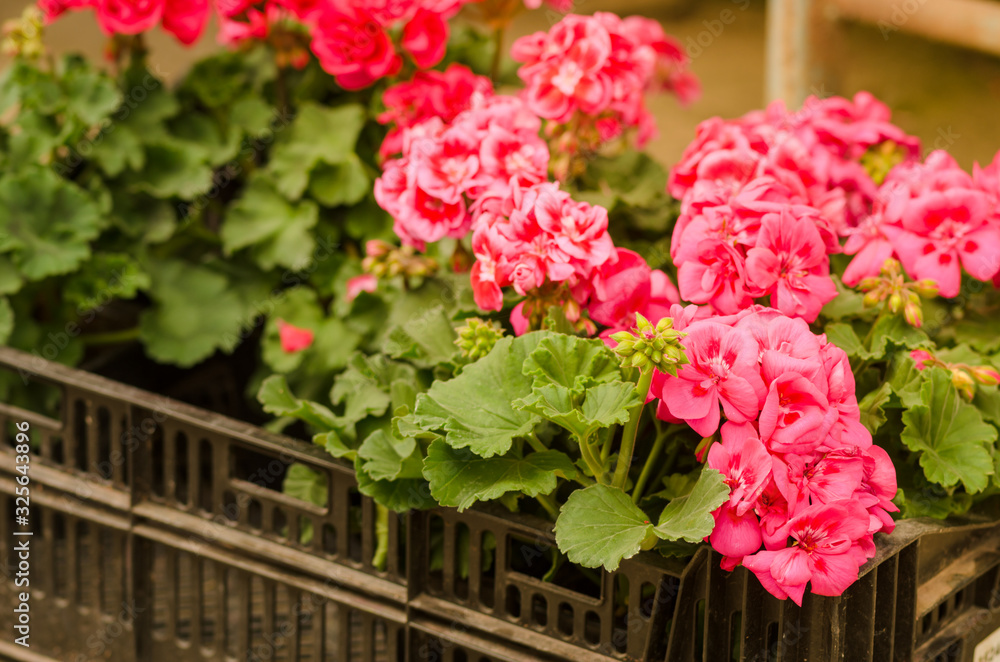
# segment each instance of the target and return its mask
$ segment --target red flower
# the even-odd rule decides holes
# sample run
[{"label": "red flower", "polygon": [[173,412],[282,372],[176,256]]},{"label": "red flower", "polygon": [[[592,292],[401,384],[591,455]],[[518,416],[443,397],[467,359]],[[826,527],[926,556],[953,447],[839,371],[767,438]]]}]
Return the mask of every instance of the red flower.
[{"label": "red flower", "polygon": [[381,78],[396,74],[402,65],[402,59],[396,53],[391,40],[381,24],[366,10],[359,7],[329,4],[320,11],[312,28],[312,49],[324,70],[334,76],[341,87],[350,90],[363,89]]},{"label": "red flower", "polygon": [[419,68],[429,68],[441,61],[445,54],[449,32],[448,26],[440,14],[421,8],[403,29],[401,44]]}]

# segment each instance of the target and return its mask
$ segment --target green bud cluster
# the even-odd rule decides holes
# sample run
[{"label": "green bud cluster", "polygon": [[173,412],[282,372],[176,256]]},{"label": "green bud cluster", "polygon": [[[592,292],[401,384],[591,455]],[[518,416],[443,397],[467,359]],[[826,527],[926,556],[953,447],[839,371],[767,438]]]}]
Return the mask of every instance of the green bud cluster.
[{"label": "green bud cluster", "polygon": [[475,361],[487,355],[504,334],[504,330],[495,322],[483,320],[479,318],[469,318],[464,325],[457,329],[458,336],[454,342],[459,349],[462,355],[471,361]]},{"label": "green bud cluster", "polygon": [[380,240],[370,240],[366,247],[367,256],[362,261],[362,270],[379,278],[390,278],[402,275],[406,277],[424,277],[433,275],[439,268],[438,262],[432,258],[417,254],[414,248],[410,246],[397,247]]},{"label": "green bud cluster", "polygon": [[37,58],[45,54],[45,49],[42,40],[42,34],[45,21],[43,13],[36,6],[29,6],[24,10],[21,17],[5,21],[2,26],[3,40],[0,48],[4,55],[11,57],[20,56],[30,58]]},{"label": "green bud cluster", "polygon": [[686,335],[673,329],[672,319],[668,317],[662,319],[655,325],[638,313],[636,325],[631,331],[623,331],[611,335],[611,339],[618,343],[614,350],[621,359],[622,367],[634,367],[644,370],[650,365],[664,373],[676,376],[678,367],[690,363],[679,340]]},{"label": "green bud cluster", "polygon": [[917,329],[923,324],[923,317],[921,298],[931,298],[937,295],[938,285],[932,280],[926,279],[913,282],[906,282],[899,261],[889,257],[884,263],[879,277],[870,277],[862,279],[857,287],[864,292],[863,302],[865,306],[872,307],[884,303],[892,314],[897,314],[902,311],[906,322]]}]

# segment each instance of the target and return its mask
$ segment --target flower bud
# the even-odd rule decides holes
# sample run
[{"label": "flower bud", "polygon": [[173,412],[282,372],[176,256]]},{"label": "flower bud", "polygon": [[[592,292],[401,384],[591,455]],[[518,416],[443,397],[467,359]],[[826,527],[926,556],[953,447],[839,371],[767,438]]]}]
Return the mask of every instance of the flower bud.
[{"label": "flower bud", "polygon": [[992,386],[1000,384],[1000,372],[990,366],[977,366],[972,368],[971,369],[972,377],[979,383],[985,385]]},{"label": "flower bud", "polygon": [[914,290],[921,296],[925,298],[932,298],[938,295],[939,287],[935,280],[927,279],[923,279],[913,283]]},{"label": "flower bud", "polygon": [[865,307],[873,307],[879,304],[883,300],[883,295],[880,290],[873,290],[866,293],[863,298],[863,303]]},{"label": "flower bud", "polygon": [[894,292],[890,296],[888,302],[889,308],[892,313],[898,313],[903,304],[902,298],[899,294]]},{"label": "flower bud", "polygon": [[952,383],[966,398],[970,400],[974,397],[975,391],[975,383],[970,375],[963,370],[956,368],[952,368]]},{"label": "flower bud", "polygon": [[913,304],[912,302],[906,304],[904,308],[904,316],[907,323],[915,328],[921,328],[923,319],[922,310],[919,304]]},{"label": "flower bud", "polygon": [[916,362],[918,370],[922,370],[932,365],[936,362],[935,357],[925,350],[918,350],[910,351],[910,357]]},{"label": "flower bud", "polygon": [[867,292],[874,289],[881,283],[881,279],[874,277],[868,277],[863,279],[859,282],[858,287],[862,291]]},{"label": "flower bud", "polygon": [[890,277],[897,275],[901,268],[900,262],[894,258],[889,257],[885,260],[881,269],[882,275]]},{"label": "flower bud", "polygon": [[496,322],[483,320],[479,318],[468,318],[464,325],[456,330],[458,337],[454,342],[463,356],[473,361],[477,360],[487,355],[493,348],[498,340],[504,335],[504,331]]},{"label": "flower bud", "polygon": [[688,362],[678,339],[686,335],[673,329],[671,318],[660,319],[655,326],[640,314],[636,314],[636,326],[630,331],[623,331],[612,334],[611,339],[618,343],[614,350],[621,359],[623,366],[644,368],[650,365],[665,373],[676,375],[677,367]]}]

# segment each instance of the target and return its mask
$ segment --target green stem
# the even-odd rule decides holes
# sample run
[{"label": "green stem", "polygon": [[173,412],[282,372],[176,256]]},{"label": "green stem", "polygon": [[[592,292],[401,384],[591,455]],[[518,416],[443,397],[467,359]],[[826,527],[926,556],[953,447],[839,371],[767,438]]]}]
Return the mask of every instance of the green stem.
[{"label": "green stem", "polygon": [[139,338],[141,333],[140,326],[117,331],[82,335],[80,340],[86,345],[102,345],[115,344],[135,340]]},{"label": "green stem", "polygon": [[277,105],[283,116],[287,115],[289,111],[289,97],[286,76],[286,71],[284,67],[278,65],[275,80],[275,88]]},{"label": "green stem", "polygon": [[494,30],[493,38],[494,42],[494,48],[491,66],[491,72],[490,76],[495,85],[498,83],[502,61],[505,31],[506,25],[501,25]]},{"label": "green stem", "polygon": [[641,374],[636,389],[640,398],[640,403],[632,408],[629,420],[624,429],[617,464],[612,482],[613,486],[624,489],[627,480],[632,458],[639,423],[645,404],[645,400],[650,388],[654,370],[652,365],[647,365]]},{"label": "green stem", "polygon": [[581,451],[581,455],[585,463],[594,475],[596,482],[603,483],[603,465],[594,454],[594,449],[590,444],[589,439],[585,440],[578,440]]},{"label": "green stem", "polygon": [[633,503],[638,503],[643,493],[656,462],[666,443],[675,433],[675,428],[672,427],[667,430],[658,434],[653,446],[644,464],[639,477],[633,489],[633,493],[632,497]]},{"label": "green stem", "polygon": [[533,432],[530,436],[525,437],[525,439],[534,451],[538,452],[542,452],[548,450],[548,449],[537,437]]},{"label": "green stem", "polygon": [[372,565],[379,570],[385,570],[389,548],[389,511],[386,507],[376,504],[376,520],[375,524],[376,540],[376,548],[373,553]]},{"label": "green stem", "polygon": [[550,495],[539,494],[535,498],[549,514],[555,522],[559,515],[559,510],[555,502]]},{"label": "green stem", "polygon": [[887,301],[873,322],[871,327],[862,342],[862,346],[866,349],[870,349],[870,342],[872,338],[874,330],[877,324],[886,314],[889,310],[888,303]]},{"label": "green stem", "polygon": [[574,480],[582,486],[586,488],[595,484],[595,481],[584,475],[578,472]]},{"label": "green stem", "polygon": [[604,434],[604,440],[602,444],[600,456],[602,466],[610,454],[611,449],[614,437],[613,433],[615,428],[611,427],[612,428],[605,428],[600,431],[600,434]]}]

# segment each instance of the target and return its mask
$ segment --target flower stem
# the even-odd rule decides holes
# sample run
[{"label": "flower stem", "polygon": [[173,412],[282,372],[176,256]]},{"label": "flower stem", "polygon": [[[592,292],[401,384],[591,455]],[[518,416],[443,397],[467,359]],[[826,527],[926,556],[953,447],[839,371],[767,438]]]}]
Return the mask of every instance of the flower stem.
[{"label": "flower stem", "polygon": [[603,465],[596,456],[593,448],[590,444],[589,439],[580,439],[579,442],[582,457],[585,463],[594,475],[596,482],[603,483]]},{"label": "flower stem", "polygon": [[494,45],[493,57],[492,57],[490,77],[495,86],[498,82],[502,61],[504,40],[506,28],[506,23],[495,28],[493,35]]},{"label": "flower stem", "polygon": [[643,493],[652,472],[654,466],[659,457],[667,440],[674,436],[676,428],[672,427],[658,434],[653,446],[644,464],[639,477],[633,489],[633,493],[632,497],[633,503],[638,503]]},{"label": "flower stem", "polygon": [[138,339],[140,335],[140,327],[134,327],[127,329],[103,333],[87,334],[81,336],[80,339],[86,345],[105,345],[126,342]]},{"label": "flower stem", "polygon": [[541,452],[548,450],[548,449],[537,437],[534,433],[524,438],[534,451]]},{"label": "flower stem", "polygon": [[624,429],[617,464],[612,482],[612,486],[624,489],[627,480],[632,458],[639,423],[645,404],[645,400],[650,388],[654,369],[652,365],[646,365],[641,374],[636,389],[640,398],[640,403],[633,407],[630,413],[630,417]]},{"label": "flower stem", "polygon": [[549,514],[552,518],[554,520],[558,519],[559,514],[559,510],[555,502],[550,495],[539,494],[535,498]]}]

